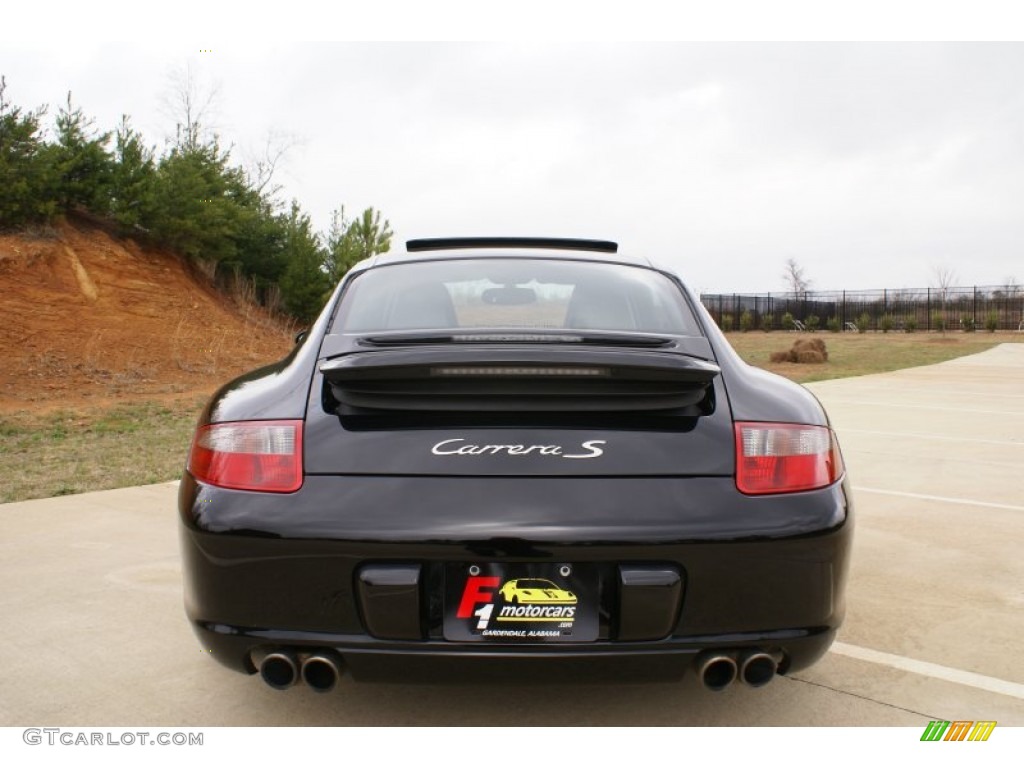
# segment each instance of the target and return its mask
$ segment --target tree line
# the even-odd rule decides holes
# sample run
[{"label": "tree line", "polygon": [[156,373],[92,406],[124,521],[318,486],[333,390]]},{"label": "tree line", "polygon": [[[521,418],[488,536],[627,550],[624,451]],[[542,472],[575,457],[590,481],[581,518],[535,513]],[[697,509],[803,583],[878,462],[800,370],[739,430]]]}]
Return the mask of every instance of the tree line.
[{"label": "tree line", "polygon": [[46,224],[75,211],[84,211],[107,220],[122,233],[172,249],[218,273],[248,280],[259,300],[304,322],[316,316],[336,282],[357,261],[390,249],[391,225],[372,207],[349,219],[343,206],[333,212],[328,232],[317,233],[297,200],[284,204],[277,196],[279,188],[271,184],[273,162],[248,171],[235,163],[216,135],[205,137],[191,114],[161,153],[133,127],[127,114],[112,131],[99,131],[69,95],[54,117],[52,139],[44,128],[48,107],[25,110],[8,101],[6,80],[0,76],[0,230],[18,230]]}]

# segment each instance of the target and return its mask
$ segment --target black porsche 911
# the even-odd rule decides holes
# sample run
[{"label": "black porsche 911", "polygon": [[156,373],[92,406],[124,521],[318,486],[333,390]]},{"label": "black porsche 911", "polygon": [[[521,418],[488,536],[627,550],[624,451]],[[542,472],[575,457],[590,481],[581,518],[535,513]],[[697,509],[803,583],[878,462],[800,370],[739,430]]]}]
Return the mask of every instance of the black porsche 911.
[{"label": "black porsche 911", "polygon": [[624,256],[608,241],[526,238],[411,240],[405,250],[361,262],[344,277],[316,322],[286,359],[229,382],[212,397],[200,418],[179,492],[186,610],[203,646],[221,663],[283,689],[300,682],[324,693],[348,671],[357,679],[470,679],[502,672],[673,679],[691,669],[706,688],[720,690],[739,680],[753,687],[813,663],[826,652],[842,619],[853,507],[838,446],[822,406],[806,389],[741,362],[693,294],[673,274],[642,259]]}]

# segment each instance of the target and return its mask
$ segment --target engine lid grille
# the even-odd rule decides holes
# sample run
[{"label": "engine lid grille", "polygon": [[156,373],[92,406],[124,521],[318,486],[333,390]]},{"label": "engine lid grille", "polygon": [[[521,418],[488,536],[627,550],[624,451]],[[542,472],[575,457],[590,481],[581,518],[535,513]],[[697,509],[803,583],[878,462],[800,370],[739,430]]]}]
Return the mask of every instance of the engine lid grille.
[{"label": "engine lid grille", "polygon": [[491,414],[529,412],[598,412],[695,411],[692,415],[713,411],[712,382],[721,370],[715,364],[685,355],[641,350],[570,348],[548,344],[541,346],[495,346],[464,344],[404,347],[354,353],[323,362],[319,368],[325,379],[325,407],[342,415],[375,412],[486,412]]}]

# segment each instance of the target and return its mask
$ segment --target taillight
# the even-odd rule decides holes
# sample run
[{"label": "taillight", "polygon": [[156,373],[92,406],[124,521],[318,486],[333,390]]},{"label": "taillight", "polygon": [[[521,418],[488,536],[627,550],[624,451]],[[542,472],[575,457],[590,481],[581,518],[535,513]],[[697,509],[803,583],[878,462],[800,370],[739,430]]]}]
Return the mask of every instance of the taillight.
[{"label": "taillight", "polygon": [[745,494],[771,494],[812,490],[830,485],[842,476],[844,469],[840,452],[833,433],[828,427],[773,423],[744,422],[735,424],[737,467],[737,488]]},{"label": "taillight", "polygon": [[298,420],[231,422],[203,425],[198,428],[192,446],[187,467],[189,472],[198,480],[209,484],[233,489],[278,492],[294,492],[302,486],[302,421]]}]

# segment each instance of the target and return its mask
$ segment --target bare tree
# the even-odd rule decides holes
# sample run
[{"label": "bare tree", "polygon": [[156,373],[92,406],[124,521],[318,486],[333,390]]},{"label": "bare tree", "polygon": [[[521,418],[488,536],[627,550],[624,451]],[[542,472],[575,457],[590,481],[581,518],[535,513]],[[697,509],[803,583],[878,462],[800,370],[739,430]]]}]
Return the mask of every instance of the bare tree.
[{"label": "bare tree", "polygon": [[1011,275],[1004,279],[1004,284],[1006,288],[1007,295],[1011,298],[1015,298],[1021,291],[1021,288],[1015,276]]},{"label": "bare tree", "polygon": [[944,334],[946,328],[947,302],[949,290],[956,279],[956,273],[952,268],[944,264],[937,264],[932,266],[933,287],[937,289],[939,294],[941,305],[941,316],[938,325],[940,331]]},{"label": "bare tree", "polygon": [[812,282],[805,275],[804,268],[793,258],[789,258],[786,263],[783,278],[791,291],[798,299],[805,299]]},{"label": "bare tree", "polygon": [[281,190],[282,185],[274,181],[274,177],[289,152],[301,142],[294,134],[270,129],[265,136],[262,147],[256,152],[249,151],[245,153],[246,172],[251,186],[258,194],[263,195],[269,200],[274,200]]},{"label": "bare tree", "polygon": [[220,102],[220,90],[218,85],[204,83],[198,72],[194,70],[192,63],[188,62],[183,66],[169,71],[167,88],[161,100],[161,111],[175,123],[174,146],[186,151],[193,151],[202,145],[207,137],[215,133],[215,118]]},{"label": "bare tree", "polygon": [[932,269],[933,281],[933,286],[939,290],[940,296],[944,311],[948,293],[956,278],[956,273],[950,266],[944,265],[933,265]]}]

